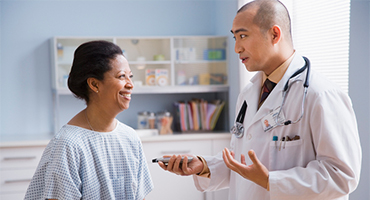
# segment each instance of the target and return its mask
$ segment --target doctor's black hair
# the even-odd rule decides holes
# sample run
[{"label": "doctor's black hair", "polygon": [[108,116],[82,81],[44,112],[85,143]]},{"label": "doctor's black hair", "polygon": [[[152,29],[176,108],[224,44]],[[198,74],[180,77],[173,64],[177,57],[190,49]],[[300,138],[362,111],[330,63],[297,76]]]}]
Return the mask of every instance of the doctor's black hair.
[{"label": "doctor's black hair", "polygon": [[104,73],[112,69],[111,62],[113,60],[119,55],[123,55],[121,48],[115,44],[107,41],[97,40],[99,41],[92,41],[81,44],[75,51],[74,56],[73,63],[69,74],[68,81],[68,87],[77,98],[85,100],[86,104],[89,102],[89,95],[90,90],[86,80],[91,77],[100,80],[104,80]]}]

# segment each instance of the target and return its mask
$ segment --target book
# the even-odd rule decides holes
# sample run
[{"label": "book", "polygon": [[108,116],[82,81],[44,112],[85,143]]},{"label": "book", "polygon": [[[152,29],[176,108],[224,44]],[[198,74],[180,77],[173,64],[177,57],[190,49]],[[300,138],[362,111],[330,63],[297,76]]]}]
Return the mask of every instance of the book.
[{"label": "book", "polygon": [[220,100],[214,100],[209,102],[203,99],[193,99],[187,102],[183,101],[175,102],[176,110],[179,113],[176,115],[178,119],[177,119],[179,126],[180,131],[202,131],[202,130],[206,131],[210,131],[214,129],[225,104],[225,102]]}]

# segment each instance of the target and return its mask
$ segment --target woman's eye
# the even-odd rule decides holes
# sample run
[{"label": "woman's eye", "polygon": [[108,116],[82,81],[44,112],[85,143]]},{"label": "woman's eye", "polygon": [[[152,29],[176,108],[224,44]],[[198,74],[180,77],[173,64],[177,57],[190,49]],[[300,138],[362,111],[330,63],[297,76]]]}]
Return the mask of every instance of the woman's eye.
[{"label": "woman's eye", "polygon": [[[124,79],[127,77],[125,76],[127,75],[123,74],[118,77]],[[129,78],[132,79],[133,77],[133,75],[129,75]]]}]

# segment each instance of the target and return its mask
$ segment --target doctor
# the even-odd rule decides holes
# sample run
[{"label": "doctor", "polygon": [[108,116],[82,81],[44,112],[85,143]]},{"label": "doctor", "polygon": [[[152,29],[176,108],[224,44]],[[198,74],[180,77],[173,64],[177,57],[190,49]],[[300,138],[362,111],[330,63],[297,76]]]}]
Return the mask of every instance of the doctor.
[{"label": "doctor", "polygon": [[[360,177],[361,151],[356,120],[349,97],[337,86],[311,69],[309,75],[307,67],[299,74],[291,78],[294,73],[306,65],[305,59],[294,50],[292,41],[290,20],[288,12],[284,5],[276,0],[256,0],[245,5],[239,9],[234,19],[231,31],[235,38],[235,50],[248,71],[259,71],[239,95],[236,105],[236,119],[244,129],[235,129],[231,141],[231,149],[225,149],[216,156],[193,156],[193,161],[186,165],[187,156],[181,169],[179,165],[182,155],[172,155],[167,167],[159,161],[159,165],[165,170],[181,175],[193,175],[195,184],[199,191],[213,191],[229,187],[229,200],[255,199],[348,199],[348,195],[356,189]],[[284,106],[282,96],[284,85],[288,82],[289,87]],[[303,83],[308,79],[309,86],[305,97]],[[286,125],[282,123],[289,120],[293,123]]]}]

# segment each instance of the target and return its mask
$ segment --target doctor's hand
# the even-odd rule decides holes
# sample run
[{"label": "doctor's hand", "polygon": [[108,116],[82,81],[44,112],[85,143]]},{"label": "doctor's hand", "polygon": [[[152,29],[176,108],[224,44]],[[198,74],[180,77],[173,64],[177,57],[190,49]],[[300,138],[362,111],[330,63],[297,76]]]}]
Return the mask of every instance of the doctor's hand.
[{"label": "doctor's hand", "polygon": [[[170,157],[170,159],[167,166],[162,162],[158,162],[161,168],[167,171],[174,173],[178,175],[186,176],[200,173],[203,169],[203,165],[202,161],[199,160],[197,156],[191,155],[174,155],[170,156],[163,156],[166,157]],[[188,157],[193,157],[193,159],[189,164],[188,162]],[[183,163],[181,165],[180,162],[182,157],[184,157]]]},{"label": "doctor's hand", "polygon": [[227,167],[232,170],[236,172],[243,177],[257,184],[266,189],[268,189],[268,176],[269,172],[265,166],[260,162],[256,155],[254,151],[252,150],[249,151],[248,154],[253,164],[249,165],[246,165],[245,159],[245,155],[241,154],[241,162],[238,162],[235,158],[235,154],[232,150],[231,153],[226,147],[223,151],[223,159]]}]

